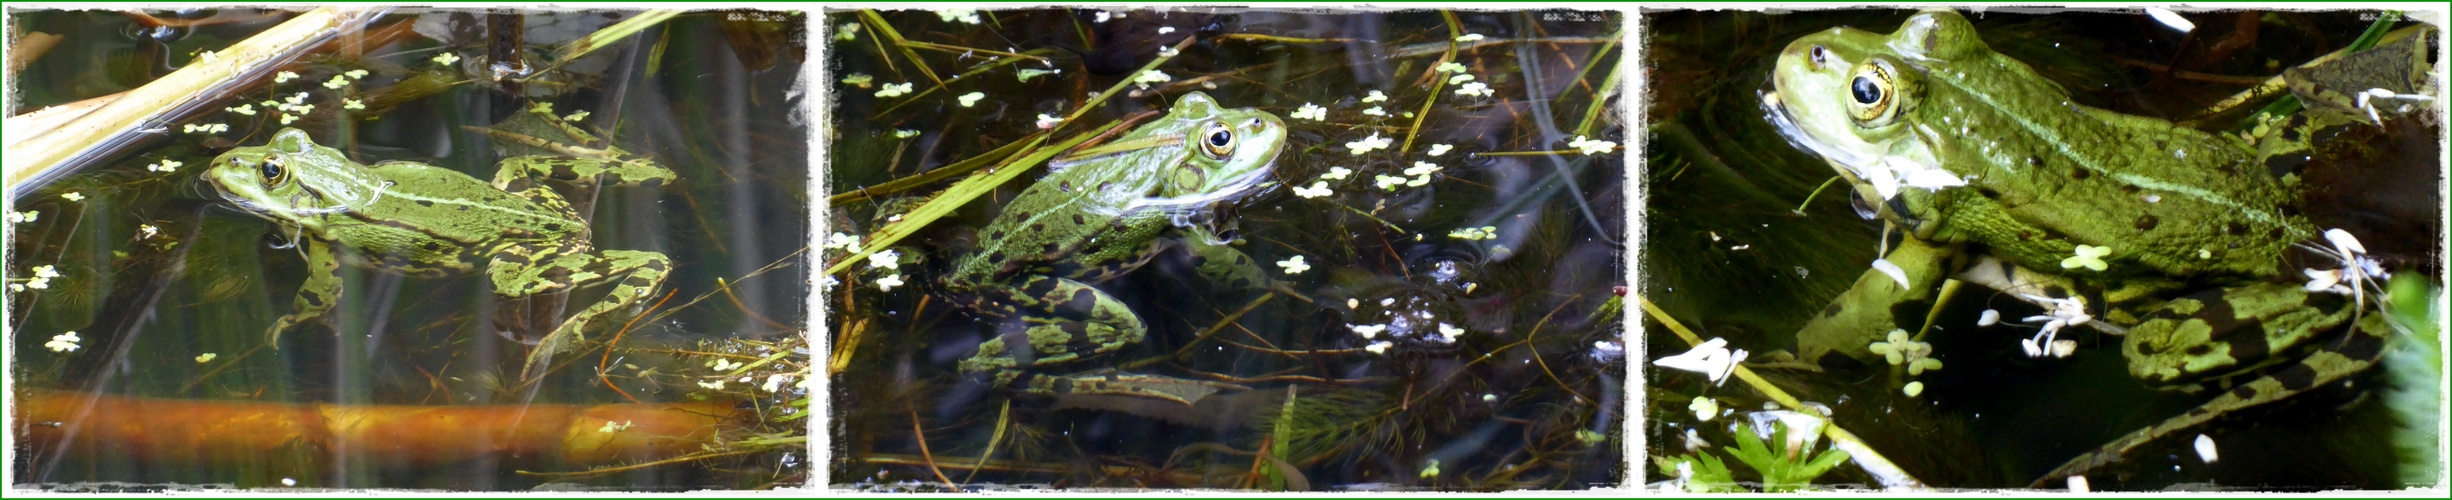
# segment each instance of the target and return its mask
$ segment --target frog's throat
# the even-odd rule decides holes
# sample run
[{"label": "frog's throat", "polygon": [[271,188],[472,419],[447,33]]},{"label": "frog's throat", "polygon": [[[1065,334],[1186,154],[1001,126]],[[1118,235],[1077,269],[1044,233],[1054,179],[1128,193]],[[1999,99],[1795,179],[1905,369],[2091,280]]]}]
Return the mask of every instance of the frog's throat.
[{"label": "frog's throat", "polygon": [[1765,119],[1774,126],[1775,130],[1794,147],[1811,152],[1823,158],[1835,167],[1843,168],[1856,178],[1865,178],[1869,169],[1882,168],[1880,159],[1876,156],[1839,147],[1816,137],[1799,125],[1785,104],[1785,97],[1776,91],[1764,92],[1760,102]]},{"label": "frog's throat", "polygon": [[1170,212],[1198,210],[1222,202],[1242,199],[1258,193],[1275,184],[1264,181],[1273,170],[1273,160],[1225,182],[1224,188],[1182,196],[1162,198],[1138,198],[1119,209],[1117,215],[1145,210],[1154,210]]}]

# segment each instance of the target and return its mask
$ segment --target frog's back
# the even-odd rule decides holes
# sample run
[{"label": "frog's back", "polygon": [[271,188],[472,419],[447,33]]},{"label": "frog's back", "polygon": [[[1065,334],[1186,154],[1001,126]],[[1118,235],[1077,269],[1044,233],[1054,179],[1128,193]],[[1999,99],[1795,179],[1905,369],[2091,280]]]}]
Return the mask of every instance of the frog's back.
[{"label": "frog's back", "polygon": [[413,162],[387,162],[365,167],[398,186],[417,186],[413,189],[386,189],[371,209],[342,212],[329,215],[326,230],[331,239],[351,245],[357,251],[385,267],[411,274],[462,274],[482,267],[507,244],[568,239],[586,240],[587,225],[567,219],[542,216],[556,213],[524,197],[502,191],[461,172]]}]

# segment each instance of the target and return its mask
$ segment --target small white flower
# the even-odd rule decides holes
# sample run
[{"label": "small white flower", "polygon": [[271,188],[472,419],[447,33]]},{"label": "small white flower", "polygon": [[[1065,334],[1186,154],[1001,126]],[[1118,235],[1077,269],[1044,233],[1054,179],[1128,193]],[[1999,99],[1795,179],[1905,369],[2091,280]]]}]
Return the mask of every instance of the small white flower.
[{"label": "small white flower", "polygon": [[1437,65],[1433,71],[1445,72],[1462,73],[1468,71],[1467,67],[1459,63],[1453,62],[1448,62]]},{"label": "small white flower", "polygon": [[835,35],[835,39],[841,41],[851,41],[856,40],[858,32],[861,27],[859,23],[846,23],[837,27],[837,31]]},{"label": "small white flower", "polygon": [[1484,39],[1484,35],[1475,33],[1477,34],[1467,34],[1456,37],[1454,41],[1463,42],[1467,42],[1478,41]]},{"label": "small white flower", "polygon": [[[361,99],[344,99],[344,103],[343,108],[349,110],[361,110],[366,109]],[[586,113],[583,111],[579,116],[582,116]]]},{"label": "small white flower", "polygon": [[1362,114],[1373,116],[1388,116],[1388,115],[1381,106],[1373,106],[1362,111]]},{"label": "small white flower", "polygon": [[362,69],[355,69],[342,73],[350,79],[362,79],[370,74],[368,70]]},{"label": "small white flower", "polygon": [[299,117],[285,113],[280,116],[280,123],[284,125],[288,125],[296,121]]},{"label": "small white flower", "polygon": [[2065,269],[2071,269],[2082,267],[2095,271],[2102,271],[2107,269],[2107,263],[2101,258],[2110,254],[2112,250],[2107,246],[2093,246],[2080,244],[2075,247],[2073,256],[2066,258],[2059,263]]},{"label": "small white flower", "polygon": [[1392,139],[1381,137],[1375,132],[1369,136],[1363,139],[1345,144],[1356,157],[1376,149],[1385,149],[1394,143]]},{"label": "small white flower", "polygon": [[217,358],[219,354],[207,352],[199,355],[194,358],[195,362],[200,363],[207,363]]},{"label": "small white flower", "polygon": [[10,212],[6,214],[6,221],[12,224],[32,222],[38,219],[39,215],[39,211],[22,211],[20,212]]},{"label": "small white flower", "polygon": [[1155,69],[1149,69],[1140,73],[1134,78],[1134,82],[1143,84],[1162,83],[1172,80],[1171,76]]},{"label": "small white flower", "polygon": [[963,107],[972,107],[980,100],[984,99],[985,95],[984,92],[973,92],[957,97],[958,103]]},{"label": "small white flower", "polygon": [[44,265],[32,268],[35,277],[40,278],[55,278],[63,276],[56,271],[55,267],[51,265]]},{"label": "small white flower", "polygon": [[85,199],[85,196],[80,193],[82,192],[69,192],[61,195],[61,197],[70,201],[81,201]]},{"label": "small white flower", "polygon": [[1696,416],[1699,421],[1709,421],[1721,411],[1715,400],[1702,396],[1697,396],[1689,403],[1689,408]]},{"label": "small white flower", "polygon": [[[285,99],[286,102],[293,105],[303,104],[310,94],[306,92],[299,92]],[[546,106],[550,106],[549,102]]]},{"label": "small white flower", "polygon": [[1357,335],[1367,339],[1373,338],[1388,329],[1387,325],[1383,324],[1374,324],[1370,325],[1349,325],[1349,328],[1354,331]]},{"label": "small white flower", "polygon": [[875,77],[862,73],[854,73],[848,75],[840,80],[841,83],[852,85],[865,89],[870,88]]},{"label": "small white flower", "polygon": [[1405,185],[1409,187],[1421,187],[1427,185],[1430,181],[1431,177],[1427,174],[1421,174],[1413,177],[1405,182]]},{"label": "small white flower", "polygon": [[446,52],[432,58],[433,61],[439,64],[448,66],[456,64],[461,58],[454,53]]},{"label": "small white flower", "polygon": [[910,83],[889,83],[882,85],[880,90],[874,94],[877,97],[895,97],[903,95],[911,91],[914,85]]},{"label": "small white flower", "polygon": [[1158,28],[1157,33],[1160,34],[1168,34],[1176,31],[1176,27],[1167,26]]},{"label": "small white flower", "polygon": [[1374,354],[1383,354],[1390,348],[1395,345],[1388,341],[1376,341],[1363,348]]},{"label": "small white flower", "polygon": [[79,342],[82,340],[75,331],[70,331],[53,337],[45,345],[46,348],[55,352],[71,352],[80,348]]},{"label": "small white flower", "polygon": [[158,234],[159,230],[157,227],[149,224],[140,224],[139,230],[141,234],[139,239],[149,238]]},{"label": "small white flower", "polygon": [[350,83],[347,78],[341,75],[336,75],[322,85],[330,89],[338,89],[346,86]]},{"label": "small white flower", "polygon": [[295,486],[298,482],[293,478],[288,478],[286,477],[281,479],[281,483],[285,486]]},{"label": "small white flower", "polygon": [[760,389],[767,392],[775,392],[782,387],[783,382],[787,381],[792,377],[788,374],[778,374],[769,375],[760,386]]},{"label": "small white flower", "polygon": [[300,75],[294,72],[288,71],[281,71],[276,74],[275,83],[285,83],[289,81],[300,77]]},{"label": "small white flower", "polygon": [[1471,82],[1463,85],[1453,93],[1460,95],[1472,96],[1477,95],[1485,97],[1493,95],[1493,91],[1484,84],[1480,82]]},{"label": "small white flower", "polygon": [[1365,103],[1385,101],[1389,99],[1381,90],[1371,90],[1367,96],[1363,97],[1360,101]]},{"label": "small white flower", "polygon": [[199,62],[206,63],[217,63],[221,55],[214,51],[205,51],[198,54],[197,59]]},{"label": "small white flower", "polygon": [[728,371],[745,365],[745,363],[735,362],[728,359],[721,359],[719,358],[708,365],[715,371]]},{"label": "small white flower", "polygon": [[894,137],[899,138],[907,138],[914,137],[920,134],[921,131],[905,129],[898,129],[893,132]]},{"label": "small white flower", "polygon": [[1042,113],[1037,115],[1035,125],[1038,129],[1051,129],[1061,124],[1063,118]]},{"label": "small white flower", "polygon": [[564,121],[576,122],[584,120],[592,113],[588,110],[582,110],[563,117]]},{"label": "small white flower", "polygon": [[1453,85],[1475,80],[1474,76],[1470,74],[1458,74],[1449,78],[1447,83]]},{"label": "small white flower", "polygon": [[2093,318],[2086,312],[2083,296],[2077,296],[2058,299],[2028,294],[2019,294],[2023,298],[2032,303],[2050,307],[2048,314],[2027,317],[2020,321],[2032,323],[2039,322],[2045,323],[2035,336],[2022,341],[2022,346],[2029,357],[2041,357],[2045,355],[2064,357],[2074,352],[2074,342],[2064,351],[2055,342],[2057,332],[2063,328],[2083,325]]},{"label": "small white flower", "polygon": [[1429,156],[1433,156],[1434,157],[1442,155],[1450,150],[1453,146],[1449,144],[1435,144],[1430,146],[1426,153]]},{"label": "small white flower", "polygon": [[830,235],[825,245],[826,248],[843,248],[853,246],[857,244],[860,239],[840,232],[835,232]]},{"label": "small white flower", "polygon": [[905,283],[900,274],[896,274],[877,280],[876,284],[881,291],[890,291],[893,287],[905,285]]},{"label": "small white flower", "polygon": [[1716,384],[1721,383],[1732,373],[1737,364],[1745,359],[1746,351],[1739,349],[1732,352],[1725,347],[1727,343],[1724,338],[1713,338],[1684,353],[1656,360],[1652,363],[1660,367],[1696,372],[1706,374],[1708,379]]},{"label": "small white flower", "polygon": [[1312,186],[1308,187],[1297,186],[1292,188],[1294,193],[1298,196],[1305,198],[1317,198],[1331,195],[1334,192],[1326,186],[1329,184],[1325,181],[1317,181]]},{"label": "small white flower", "polygon": [[898,269],[898,265],[897,260],[899,256],[898,252],[891,250],[885,250],[868,255],[870,268]]},{"label": "small white flower", "polygon": [[2000,318],[2000,314],[1997,310],[1991,309],[1986,309],[1981,314],[1977,322],[1977,326],[1990,326],[1998,323]]},{"label": "small white flower", "polygon": [[1321,179],[1330,180],[1342,180],[1348,178],[1353,171],[1349,168],[1338,166],[1340,167],[1332,167],[1328,173],[1321,176]]},{"label": "small white flower", "polygon": [[239,106],[228,108],[225,110],[242,115],[252,116],[256,114],[252,104],[243,104]]},{"label": "small white flower", "polygon": [[1376,175],[1375,182],[1376,186],[1389,191],[1394,191],[1405,184],[1407,179],[1400,176],[1392,176],[1384,175]]},{"label": "small white flower", "polygon": [[981,21],[976,9],[947,9],[935,11],[942,21],[949,22],[959,21],[968,24],[979,24]]},{"label": "small white flower", "polygon": [[700,387],[708,389],[719,390],[723,388],[725,384],[725,380],[717,379],[718,380],[696,382]]},{"label": "small white flower", "polygon": [[1418,161],[1412,166],[1403,171],[1407,175],[1424,175],[1442,170],[1441,166],[1427,162]]},{"label": "small white flower", "polygon": [[1276,264],[1284,268],[1285,273],[1290,275],[1303,273],[1312,267],[1305,262],[1305,257],[1301,255],[1297,255],[1285,260],[1277,261]]},{"label": "small white flower", "polygon": [[1326,115],[1326,108],[1307,102],[1297,109],[1291,116],[1297,119],[1324,120]]},{"label": "small white flower", "polygon": [[1609,141],[1592,140],[1585,136],[1577,136],[1576,140],[1570,141],[1569,146],[1577,149],[1587,155],[1599,154],[1611,152],[1617,147],[1617,143]]},{"label": "small white flower", "polygon": [[1437,331],[1442,338],[1438,340],[1444,343],[1453,343],[1462,335],[1468,331],[1445,322],[1437,323]]}]

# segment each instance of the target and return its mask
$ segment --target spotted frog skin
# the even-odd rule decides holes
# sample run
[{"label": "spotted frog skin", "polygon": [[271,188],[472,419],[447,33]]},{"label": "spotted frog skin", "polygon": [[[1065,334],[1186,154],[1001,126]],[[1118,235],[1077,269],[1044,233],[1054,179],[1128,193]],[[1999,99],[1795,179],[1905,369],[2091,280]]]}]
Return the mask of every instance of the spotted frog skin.
[{"label": "spotted frog skin", "polygon": [[636,304],[659,288],[671,266],[668,257],[656,252],[594,249],[589,224],[543,181],[586,182],[602,177],[614,184],[672,180],[672,172],[652,165],[530,156],[504,160],[492,184],[453,170],[412,162],[354,163],[337,150],[315,144],[305,131],[284,128],[263,146],[236,148],[217,157],[202,176],[230,205],[279,225],[305,257],[310,274],[296,296],[293,311],[277,319],[267,332],[274,345],[286,330],[323,319],[342,294],[339,250],[348,249],[363,258],[355,262],[367,269],[427,278],[483,272],[490,277],[495,293],[504,300],[558,293],[597,283],[614,284],[606,296],[567,319],[543,339],[525,368],[536,374],[545,355],[569,348],[591,321],[612,311]]},{"label": "spotted frog skin", "polygon": [[[1909,236],[1886,259],[1902,268],[1904,279],[1870,271],[1798,333],[1807,360],[1837,352],[1860,360],[1874,359],[1865,346],[1893,328],[1917,329],[1942,279],[1953,276],[2020,294],[2059,299],[2079,296],[2108,331],[2127,330],[2122,351],[2133,375],[2155,386],[2189,387],[2210,379],[2253,376],[2189,413],[2135,433],[2071,462],[2044,479],[2080,473],[2160,436],[2187,429],[2226,412],[2279,399],[2364,369],[2379,355],[2388,331],[2375,314],[2353,324],[2357,308],[2338,295],[2309,292],[2284,280],[2297,274],[2283,267],[2283,252],[2317,232],[2291,209],[2297,192],[2238,138],[2074,104],[2065,92],[2024,64],[1988,49],[1966,19],[1952,11],[1925,11],[1889,35],[1840,28],[1805,36],[1782,50],[1766,102],[1769,117],[1794,143],[1826,159],[1886,223]],[[2065,266],[2079,245],[2113,248],[2100,270]]]},{"label": "spotted frog skin", "polygon": [[955,270],[941,280],[942,290],[973,311],[996,320],[997,333],[959,366],[966,375],[992,385],[1043,394],[1090,393],[1156,398],[1188,404],[1217,388],[1192,381],[1117,373],[1058,376],[1042,372],[1136,345],[1147,333],[1143,320],[1117,298],[1090,285],[1130,272],[1167,246],[1183,244],[1199,262],[1198,270],[1211,281],[1234,286],[1273,286],[1248,257],[1219,236],[1212,207],[1245,199],[1269,187],[1272,162],[1286,142],[1287,129],[1276,115],[1253,109],[1224,109],[1202,92],[1180,96],[1169,113],[1122,136],[1058,159],[1048,174],[1015,197],[981,233],[982,246],[957,262]]}]

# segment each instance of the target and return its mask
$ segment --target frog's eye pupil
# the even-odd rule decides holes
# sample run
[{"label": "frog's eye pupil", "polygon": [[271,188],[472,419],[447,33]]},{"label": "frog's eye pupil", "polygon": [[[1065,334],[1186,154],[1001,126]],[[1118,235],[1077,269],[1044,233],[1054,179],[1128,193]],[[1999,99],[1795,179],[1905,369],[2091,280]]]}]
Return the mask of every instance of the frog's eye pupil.
[{"label": "frog's eye pupil", "polygon": [[278,184],[282,179],[285,172],[278,157],[264,159],[260,166],[261,174],[267,184]]},{"label": "frog's eye pupil", "polygon": [[1213,147],[1223,147],[1231,143],[1232,138],[1230,133],[1224,130],[1220,130],[1211,134],[1209,141]]},{"label": "frog's eye pupil", "polygon": [[1881,101],[1883,92],[1879,85],[1872,78],[1865,76],[1858,76],[1853,81],[1851,87],[1852,96],[1858,103],[1870,105]]},{"label": "frog's eye pupil", "polygon": [[1206,137],[1199,142],[1203,151],[1213,158],[1224,159],[1232,154],[1236,145],[1236,138],[1232,129],[1223,123],[1213,122],[1204,127]]}]

